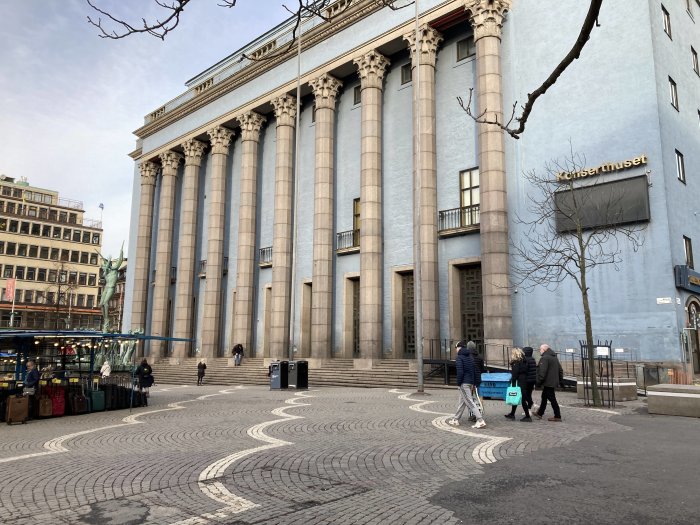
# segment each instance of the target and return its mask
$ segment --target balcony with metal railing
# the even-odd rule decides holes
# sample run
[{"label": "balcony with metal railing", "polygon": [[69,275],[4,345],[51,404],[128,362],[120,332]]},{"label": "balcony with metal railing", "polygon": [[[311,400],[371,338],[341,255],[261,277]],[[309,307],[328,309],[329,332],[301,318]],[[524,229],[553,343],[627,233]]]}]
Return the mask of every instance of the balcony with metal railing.
[{"label": "balcony with metal railing", "polygon": [[447,237],[451,236],[462,235],[480,230],[480,204],[439,211],[438,222],[438,235],[441,237]]},{"label": "balcony with metal railing", "polygon": [[265,268],[272,267],[272,246],[259,249],[259,268]]},{"label": "balcony with metal railing", "polygon": [[344,255],[352,253],[356,253],[360,251],[360,229],[351,230],[336,233],[336,251],[338,255]]}]

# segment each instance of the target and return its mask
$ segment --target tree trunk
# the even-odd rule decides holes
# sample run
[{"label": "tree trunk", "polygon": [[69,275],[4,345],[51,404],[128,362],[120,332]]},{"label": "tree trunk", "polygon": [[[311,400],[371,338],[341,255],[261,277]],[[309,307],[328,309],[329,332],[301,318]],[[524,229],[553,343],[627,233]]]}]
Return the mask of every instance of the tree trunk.
[{"label": "tree trunk", "polygon": [[[588,294],[588,290],[586,282],[586,269],[585,264],[580,264],[581,280],[581,291],[585,323],[585,332],[588,349],[588,360],[589,376],[591,388],[591,392],[594,406],[602,406],[601,398],[597,382],[595,356],[595,347],[593,341],[592,322]],[[583,257],[579,260],[583,263]],[[587,387],[584,383],[584,389]]]}]

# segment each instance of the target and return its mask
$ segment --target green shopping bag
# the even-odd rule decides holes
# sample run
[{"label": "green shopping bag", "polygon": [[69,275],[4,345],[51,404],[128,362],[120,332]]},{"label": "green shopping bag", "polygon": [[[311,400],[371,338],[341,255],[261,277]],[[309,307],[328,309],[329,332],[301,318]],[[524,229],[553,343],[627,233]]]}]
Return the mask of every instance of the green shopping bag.
[{"label": "green shopping bag", "polygon": [[507,388],[506,394],[506,398],[505,400],[507,405],[517,406],[521,404],[522,396],[521,388],[518,386],[512,386]]}]

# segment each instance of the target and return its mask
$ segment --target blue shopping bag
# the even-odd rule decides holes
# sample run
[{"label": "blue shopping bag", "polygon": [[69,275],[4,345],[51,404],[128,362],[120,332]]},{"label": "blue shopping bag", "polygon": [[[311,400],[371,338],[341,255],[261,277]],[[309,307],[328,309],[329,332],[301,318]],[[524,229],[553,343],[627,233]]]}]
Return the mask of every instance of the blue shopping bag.
[{"label": "blue shopping bag", "polygon": [[505,401],[507,405],[517,406],[521,404],[522,394],[521,390],[519,386],[512,386],[507,388]]}]

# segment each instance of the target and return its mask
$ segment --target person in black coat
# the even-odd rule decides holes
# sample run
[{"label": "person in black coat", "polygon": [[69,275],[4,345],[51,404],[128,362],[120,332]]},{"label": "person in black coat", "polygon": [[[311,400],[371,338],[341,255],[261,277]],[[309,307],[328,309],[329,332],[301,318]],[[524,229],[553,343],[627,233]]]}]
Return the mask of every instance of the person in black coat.
[{"label": "person in black coat", "polygon": [[543,387],[541,402],[540,406],[535,414],[538,419],[542,419],[547,406],[547,401],[551,402],[554,414],[548,421],[557,422],[561,422],[561,417],[560,408],[556,400],[555,389],[563,383],[563,371],[556,354],[547,344],[540,345],[541,358],[537,368],[537,384]]},{"label": "person in black coat", "polygon": [[202,360],[198,363],[197,368],[197,375],[198,379],[197,384],[198,386],[203,385],[203,379],[205,375],[205,371],[207,367],[206,363]]},{"label": "person in black coat", "polygon": [[[521,421],[526,422],[532,422],[529,412],[529,406],[525,394],[528,377],[528,368],[524,353],[520,348],[513,348],[511,354],[511,386],[519,386],[522,394],[521,403],[525,414]],[[509,419],[515,419],[515,415],[517,406],[513,405],[510,413],[504,416]]]},{"label": "person in black coat", "polygon": [[470,341],[466,344],[462,341],[457,343],[458,354],[456,361],[457,379],[459,395],[457,411],[452,419],[448,420],[449,424],[457,426],[462,415],[467,406],[477,419],[472,428],[482,428],[486,426],[480,410],[472,396],[472,392],[475,387],[477,379],[477,374],[476,367],[472,353],[476,350],[476,346],[474,342]]},{"label": "person in black coat", "polygon": [[153,385],[152,367],[148,363],[145,357],[137,368],[135,374],[138,379],[138,384],[140,389],[148,388]]},{"label": "person in black coat", "polygon": [[28,360],[26,363],[27,374],[24,383],[24,389],[23,393],[28,397],[28,410],[29,419],[33,419],[36,408],[36,398],[37,400],[36,390],[39,386],[40,374],[36,368],[36,363],[32,360]]},{"label": "person in black coat", "polygon": [[532,393],[535,387],[537,376],[537,364],[533,356],[534,351],[532,347],[527,346],[522,348],[524,353],[527,371],[527,378],[526,387],[523,391],[523,396],[526,400],[530,411],[534,405],[532,397]]}]

